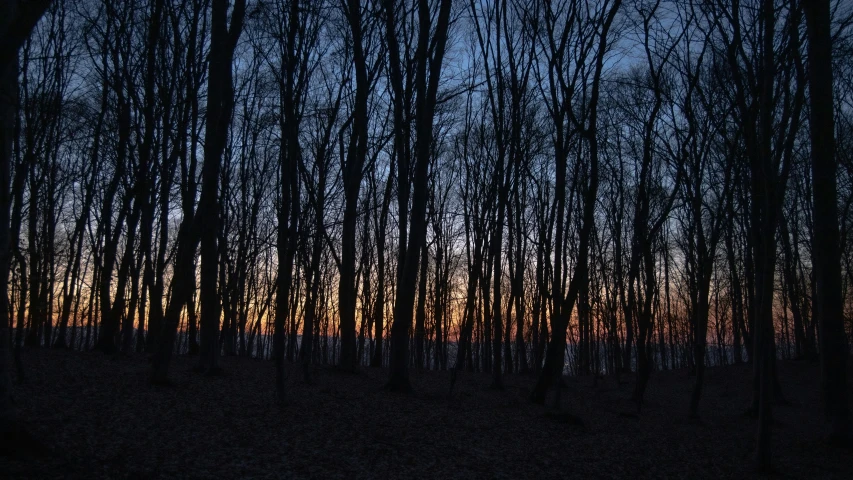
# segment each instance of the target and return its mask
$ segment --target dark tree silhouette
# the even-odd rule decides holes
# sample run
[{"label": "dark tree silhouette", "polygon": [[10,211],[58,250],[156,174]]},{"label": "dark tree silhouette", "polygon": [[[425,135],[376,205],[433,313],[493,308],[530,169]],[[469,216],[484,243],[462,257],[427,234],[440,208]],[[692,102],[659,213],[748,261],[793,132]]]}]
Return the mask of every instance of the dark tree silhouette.
[{"label": "dark tree silhouette", "polygon": [[[394,308],[394,321],[391,331],[391,373],[388,387],[392,390],[407,391],[412,389],[409,380],[409,329],[411,329],[421,250],[426,242],[426,229],[427,179],[430,156],[436,99],[449,28],[451,0],[440,0],[435,26],[433,30],[431,6],[428,0],[418,0],[417,5],[418,30],[417,47],[414,59],[416,65],[414,82],[416,96],[414,132],[404,121],[408,113],[403,111],[403,94],[400,50],[398,45],[397,10],[395,2],[386,0],[383,5],[386,21],[386,39],[388,46],[394,104],[394,140],[398,164],[398,192],[408,191],[410,160],[406,158],[409,148],[407,144],[413,133],[416,139],[412,161],[413,182],[411,210],[408,215],[399,215],[400,228],[404,229],[405,217],[409,217],[407,235],[401,235],[400,241],[399,270],[399,282]],[[400,212],[408,210],[408,194],[399,197]]]},{"label": "dark tree silhouette", "polygon": [[833,91],[830,4],[828,0],[803,2],[807,25],[809,65],[811,160],[814,201],[814,258],[817,281],[817,296],[816,300],[820,327],[820,347],[824,405],[826,416],[831,425],[830,436],[834,440],[850,441],[853,437],[847,393],[847,368],[848,346],[843,324],[843,310],[840,263],[840,246],[838,222],[837,164],[835,150],[835,127],[833,107]]},{"label": "dark tree silhouette", "polygon": [[11,341],[9,324],[5,319],[9,318],[10,310],[8,291],[11,250],[10,246],[13,241],[17,244],[17,238],[12,239],[10,233],[10,207],[12,194],[10,192],[11,168],[14,162],[13,149],[18,101],[18,52],[29,37],[30,33],[51,3],[49,0],[27,2],[15,1],[3,2],[0,6],[0,71],[0,152],[0,275],[3,279],[0,283],[0,318],[4,319],[0,324],[0,437],[4,447],[11,441],[21,441],[12,400],[11,361]]}]

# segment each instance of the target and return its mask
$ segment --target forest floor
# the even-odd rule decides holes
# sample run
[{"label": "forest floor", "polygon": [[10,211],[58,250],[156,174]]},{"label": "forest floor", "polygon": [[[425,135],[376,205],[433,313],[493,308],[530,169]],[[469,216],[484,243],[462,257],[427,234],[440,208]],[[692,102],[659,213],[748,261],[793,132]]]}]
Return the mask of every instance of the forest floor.
[{"label": "forest floor", "polygon": [[[14,389],[20,419],[32,434],[51,449],[41,457],[0,456],[0,478],[486,478],[611,478],[709,478],[742,477],[751,471],[757,421],[743,414],[750,402],[751,369],[747,366],[709,368],[701,408],[701,421],[687,419],[692,380],[685,371],[653,372],[641,414],[629,400],[634,376],[599,378],[588,377],[566,378],[562,398],[563,414],[527,401],[535,377],[509,374],[504,391],[489,390],[490,375],[461,373],[452,397],[448,397],[449,372],[413,373],[414,394],[393,394],[382,389],[388,371],[364,368],[354,375],[318,367],[313,385],[302,384],[299,366],[289,366],[287,405],[274,404],[274,368],[271,362],[237,358],[222,358],[223,376],[211,377],[193,373],[194,358],[178,357],[172,363],[173,386],[157,387],[147,384],[149,365],[145,356],[109,357],[102,354],[26,349],[22,356],[28,380]],[[853,478],[853,450],[828,445],[823,439],[824,428],[819,401],[819,371],[816,363],[780,362],[780,380],[788,404],[774,406],[773,449],[775,469],[779,478]]]}]

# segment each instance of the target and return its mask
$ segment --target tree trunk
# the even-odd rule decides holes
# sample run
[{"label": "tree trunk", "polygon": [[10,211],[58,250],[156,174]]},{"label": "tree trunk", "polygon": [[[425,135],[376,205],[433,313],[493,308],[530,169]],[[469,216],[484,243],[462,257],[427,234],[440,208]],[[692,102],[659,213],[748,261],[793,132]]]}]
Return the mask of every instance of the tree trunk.
[{"label": "tree trunk", "polygon": [[352,129],[345,165],[341,165],[344,173],[345,201],[341,242],[341,267],[339,287],[339,299],[341,342],[340,367],[346,371],[355,371],[357,366],[355,322],[356,310],[356,290],[355,280],[357,207],[363,174],[364,163],[367,155],[368,117],[367,103],[369,87],[366,62],[362,42],[362,9],[360,0],[347,0],[346,13],[352,36],[353,59],[356,81],[356,91],[353,115]]},{"label": "tree trunk", "polygon": [[[433,37],[430,40],[431,22],[430,6],[426,0],[421,0],[418,5],[419,32],[416,58],[417,62],[415,82],[418,101],[416,119],[416,138],[414,172],[414,182],[408,244],[404,253],[399,259],[401,266],[391,334],[391,371],[388,388],[393,391],[410,391],[409,370],[409,330],[412,324],[420,251],[426,241],[426,205],[428,194],[428,175],[437,92],[449,25],[451,0],[441,0]],[[398,152],[402,152],[407,130],[403,124],[402,97],[400,59],[396,27],[396,9],[392,0],[385,0],[386,34],[391,65],[395,107],[395,142]],[[408,164],[399,164],[402,178],[407,178]],[[405,217],[401,216],[399,222],[403,226]],[[429,67],[429,78],[427,82],[427,67]],[[404,244],[404,236],[399,240]]]},{"label": "tree trunk", "polygon": [[827,420],[830,424],[830,439],[849,442],[853,439],[848,399],[847,380],[846,376],[848,348],[843,322],[844,318],[840,264],[841,257],[840,253],[837,198],[837,161],[835,156],[833,87],[832,80],[831,9],[829,0],[803,2],[807,23],[809,65],[811,157],[813,187],[814,245],[813,253],[816,273],[820,352],[824,409]]},{"label": "tree trunk", "polygon": [[232,82],[232,65],[236,44],[242,32],[246,1],[235,0],[230,27],[227,20],[228,0],[212,0],[211,21],[211,48],[209,64],[204,159],[202,170],[202,182],[197,214],[200,227],[200,254],[201,258],[200,287],[200,354],[197,369],[210,374],[217,374],[220,370],[218,365],[220,320],[222,309],[217,289],[219,260],[218,238],[220,226],[219,185],[223,153],[225,149],[234,103],[234,94]]},{"label": "tree trunk", "polygon": [[771,468],[772,378],[772,365],[774,361],[772,304],[774,287],[774,273],[776,260],[775,239],[777,209],[777,170],[772,153],[774,69],[774,48],[775,14],[773,0],[762,0],[761,24],[763,32],[763,72],[760,105],[759,140],[759,154],[753,156],[751,165],[752,187],[752,207],[758,213],[752,215],[761,221],[754,223],[752,235],[755,241],[755,288],[757,304],[755,319],[755,345],[754,352],[758,368],[758,414],[759,420],[757,445],[755,455],[756,469],[767,473]]},{"label": "tree trunk", "polygon": [[415,364],[416,370],[421,371],[424,367],[424,351],[425,329],[427,289],[428,253],[428,249],[425,243],[421,250],[422,251],[419,271],[418,290],[418,298],[415,318],[414,335],[415,357]]}]

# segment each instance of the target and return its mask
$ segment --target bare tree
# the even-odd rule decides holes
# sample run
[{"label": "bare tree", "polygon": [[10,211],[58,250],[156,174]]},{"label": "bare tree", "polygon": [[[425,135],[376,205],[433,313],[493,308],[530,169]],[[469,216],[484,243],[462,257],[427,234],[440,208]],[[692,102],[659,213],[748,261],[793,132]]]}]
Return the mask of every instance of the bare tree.
[{"label": "bare tree", "polygon": [[206,125],[201,190],[197,213],[199,224],[201,263],[200,288],[201,310],[201,347],[198,368],[208,373],[218,372],[219,340],[221,306],[217,290],[218,247],[217,242],[220,220],[218,203],[220,171],[234,105],[234,99],[232,65],[236,46],[242,31],[246,7],[246,0],[235,0],[229,26],[228,19],[228,0],[212,0],[211,21],[211,46],[208,79],[208,98],[206,114]]},{"label": "bare tree", "polygon": [[[391,374],[388,386],[391,390],[407,391],[411,389],[409,378],[409,331],[411,327],[421,250],[426,241],[426,215],[428,170],[430,159],[434,115],[442,63],[444,58],[450,20],[451,0],[440,0],[434,30],[432,24],[432,9],[429,0],[418,0],[417,5],[418,30],[417,47],[414,59],[416,63],[414,83],[417,97],[414,132],[411,132],[404,106],[401,62],[410,60],[402,58],[398,40],[397,19],[398,11],[394,1],[384,0],[384,11],[386,22],[386,41],[388,46],[390,73],[394,103],[394,141],[398,164],[398,191],[407,192],[409,180],[408,142],[413,133],[416,139],[412,169],[414,178],[412,193],[412,207],[409,215],[400,215],[401,230],[409,217],[408,233],[400,237],[399,281],[394,309],[394,321],[391,331]],[[402,193],[398,203],[403,213],[408,210],[408,194]],[[401,246],[407,242],[405,249]]]},{"label": "bare tree", "polygon": [[[546,37],[541,40],[549,50],[549,71],[550,97],[546,101],[556,131],[554,148],[556,160],[555,202],[556,212],[555,254],[552,295],[554,304],[551,322],[551,335],[543,365],[531,397],[534,402],[543,404],[548,389],[562,378],[566,345],[566,334],[572,312],[580,291],[589,282],[589,241],[593,226],[599,179],[598,107],[604,61],[611,44],[609,33],[621,5],[621,0],[606,2],[596,11],[584,10],[589,7],[574,3],[561,4],[557,7],[546,8],[544,21]],[[582,225],[578,234],[578,254],[572,278],[565,294],[561,277],[560,254],[564,240],[563,234],[566,211],[566,180],[569,143],[576,133],[588,144],[588,163],[586,167],[586,188],[583,194]],[[579,36],[575,62],[579,59],[593,59],[594,65],[589,84],[589,99],[583,104],[582,116],[571,109],[575,89],[586,90],[587,86],[569,85],[568,78],[578,79],[580,75],[571,75],[564,71],[570,62],[565,48],[575,27],[576,21],[584,31],[574,33]],[[564,24],[557,23],[559,15],[569,15]]]},{"label": "bare tree", "polygon": [[0,135],[0,275],[3,279],[0,283],[0,316],[3,320],[0,324],[0,434],[4,445],[13,440],[21,441],[12,401],[9,323],[5,320],[9,317],[8,283],[10,264],[10,244],[18,239],[10,239],[10,178],[13,161],[13,148],[17,110],[18,88],[18,51],[29,36],[32,30],[50,4],[50,0],[40,0],[28,2],[13,1],[4,3],[0,7],[0,80],[0,121],[2,121]]},{"label": "bare tree", "polygon": [[817,309],[819,316],[823,399],[826,417],[830,424],[830,438],[839,441],[850,441],[853,437],[848,401],[846,372],[848,352],[847,339],[844,331],[838,215],[837,166],[835,150],[835,132],[833,91],[830,2],[826,0],[803,2],[808,35],[810,110],[811,160],[814,201],[814,237],[815,247],[813,252],[817,279]]},{"label": "bare tree", "polygon": [[[219,212],[216,200],[217,193],[209,190],[218,190],[219,178],[218,166],[224,149],[233,106],[233,92],[231,68],[232,57],[242,26],[246,0],[237,0],[231,15],[231,27],[228,26],[228,0],[215,0],[212,6],[211,45],[217,55],[229,57],[210,63],[207,120],[208,137],[212,140],[205,144],[205,157],[210,156],[207,175],[201,174],[208,181],[207,195],[200,198],[198,210],[193,215],[195,162],[183,174],[189,178],[191,189],[187,189],[184,196],[184,214],[177,240],[176,259],[173,271],[170,300],[163,319],[163,332],[158,337],[157,349],[152,366],[152,383],[163,383],[168,381],[168,370],[181,313],[185,305],[191,302],[194,288],[195,254],[200,238],[199,230],[202,217],[202,203],[207,202],[206,216],[218,216]],[[207,288],[211,289],[205,312],[216,320],[208,322],[206,332],[210,349],[203,357],[201,366],[212,373],[216,371],[218,352],[219,313],[221,308],[216,290],[217,275],[216,270],[218,261],[216,247],[217,228],[207,233],[207,250],[207,256],[215,265],[207,264]],[[216,77],[211,85],[211,77]]]}]

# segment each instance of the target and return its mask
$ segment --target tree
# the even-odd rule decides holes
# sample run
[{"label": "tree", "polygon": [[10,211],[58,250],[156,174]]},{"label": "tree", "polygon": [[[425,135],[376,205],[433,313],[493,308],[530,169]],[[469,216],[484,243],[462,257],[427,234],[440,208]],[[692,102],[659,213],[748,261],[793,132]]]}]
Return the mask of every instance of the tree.
[{"label": "tree", "polygon": [[355,278],[357,206],[367,153],[368,131],[368,96],[370,87],[364,41],[363,22],[362,18],[363,8],[359,0],[347,0],[344,12],[349,24],[351,36],[356,85],[350,139],[346,159],[346,164],[342,166],[345,200],[342,236],[341,269],[339,287],[339,301],[341,328],[341,349],[340,365],[343,370],[354,371],[357,365],[356,339],[355,334],[356,292]]},{"label": "tree", "polygon": [[[191,302],[194,288],[195,253],[202,236],[199,231],[203,217],[217,226],[219,212],[216,199],[219,181],[219,167],[233,108],[233,92],[231,66],[234,50],[240,34],[245,13],[245,0],[237,0],[231,13],[231,27],[227,22],[227,0],[213,0],[212,7],[211,36],[212,58],[218,58],[217,62],[209,61],[206,136],[211,140],[205,143],[205,164],[208,170],[205,176],[203,167],[202,177],[208,182],[207,193],[200,198],[198,210],[193,214],[194,201],[195,153],[191,154],[193,161],[185,173],[191,188],[186,190],[183,200],[184,215],[178,236],[169,304],[164,315],[162,333],[158,335],[157,349],[152,364],[152,383],[168,383],[168,370],[181,313],[185,306]],[[217,229],[211,229],[206,235],[206,257],[210,260],[202,275],[205,286],[204,291],[210,293],[204,312],[208,314],[206,328],[202,336],[206,335],[209,348],[201,360],[200,366],[210,373],[215,373],[217,368],[219,320],[220,305],[216,289],[217,278],[216,271],[218,261],[216,247]]]},{"label": "tree", "polygon": [[[577,133],[588,145],[587,185],[583,197],[582,225],[578,235],[578,256],[568,289],[564,295],[560,275],[560,256],[555,254],[552,296],[554,300],[554,309],[551,320],[551,337],[546,351],[544,363],[531,397],[534,402],[543,404],[548,389],[562,378],[567,329],[579,292],[589,282],[589,242],[593,226],[599,176],[598,109],[601,81],[605,57],[611,44],[608,34],[621,5],[621,0],[616,0],[612,3],[605,2],[597,16],[594,12],[584,12],[584,5],[569,4],[571,14],[565,25],[554,24],[557,20],[554,10],[546,10],[545,29],[548,36],[544,40],[551,48],[549,69],[551,89],[548,106],[557,134],[555,138],[556,173],[555,196],[557,223],[555,238],[555,251],[559,253],[563,243],[567,160],[569,153],[568,141]],[[562,70],[569,61],[564,50],[575,21],[588,22],[598,37],[579,43],[580,55],[588,55],[595,61],[590,84],[590,96],[583,116],[577,116],[571,109],[573,92],[577,86],[568,87],[565,78],[569,76]],[[585,50],[583,46],[587,41],[596,45],[595,51]],[[561,85],[559,91],[554,85]],[[568,78],[578,78],[578,74]]]},{"label": "tree", "polygon": [[[428,0],[419,0],[417,6],[418,30],[414,85],[417,97],[415,109],[415,130],[411,133],[404,119],[407,115],[403,110],[403,91],[400,50],[398,42],[396,3],[391,0],[384,0],[384,10],[386,21],[386,40],[388,48],[391,81],[394,101],[394,143],[398,158],[398,175],[402,181],[398,183],[398,191],[403,190],[402,183],[408,184],[409,164],[406,156],[408,140],[413,132],[416,138],[414,151],[412,205],[408,223],[408,242],[404,250],[402,246],[407,236],[400,236],[399,281],[394,308],[394,321],[391,331],[391,370],[388,388],[394,391],[411,391],[409,379],[409,331],[411,327],[421,250],[426,242],[426,215],[428,170],[430,157],[436,99],[450,22],[451,0],[440,0],[435,29],[432,28],[432,13]],[[404,193],[399,202],[401,211],[407,210],[408,195]],[[401,215],[399,220],[403,229],[406,216]]]},{"label": "tree", "polygon": [[758,143],[757,154],[752,156],[750,164],[751,176],[751,196],[754,221],[752,235],[755,240],[756,260],[755,282],[758,303],[755,316],[755,355],[757,359],[759,383],[758,394],[758,411],[759,421],[756,454],[756,467],[763,472],[771,469],[770,434],[772,415],[772,394],[771,363],[774,359],[773,339],[772,304],[774,284],[775,252],[775,235],[765,234],[776,230],[779,176],[772,152],[772,100],[774,81],[774,51],[775,9],[773,0],[763,0],[761,10],[761,25],[764,39],[763,46],[762,81],[759,115]]},{"label": "tree", "polygon": [[814,201],[813,205],[815,246],[813,251],[817,282],[817,306],[820,328],[820,352],[824,409],[830,428],[830,438],[836,441],[850,441],[853,437],[847,394],[847,367],[848,347],[843,322],[843,308],[841,278],[841,262],[838,220],[837,165],[835,150],[835,135],[830,4],[828,0],[803,2],[808,36],[810,111],[811,163]]},{"label": "tree", "polygon": [[[314,230],[311,242],[311,264],[307,273],[305,316],[303,325],[302,346],[300,353],[303,365],[303,378],[305,382],[312,382],[311,367],[314,354],[314,332],[317,322],[317,308],[321,280],[321,264],[325,240],[325,209],[330,141],[341,106],[344,84],[340,83],[335,90],[334,80],[329,81],[325,69],[324,71],[327,107],[322,110],[314,143],[314,168],[316,172],[316,186],[312,188],[315,178],[305,180],[310,202],[314,210]],[[303,164],[302,169],[308,171]]]},{"label": "tree", "polygon": [[211,19],[211,46],[208,79],[208,95],[201,191],[197,213],[200,232],[201,271],[200,280],[201,318],[201,348],[198,368],[212,374],[219,370],[217,359],[219,355],[219,334],[221,306],[217,291],[218,246],[217,241],[220,221],[219,196],[220,169],[234,106],[234,99],[232,65],[236,46],[243,29],[243,24],[246,8],[246,0],[235,0],[231,15],[230,26],[227,18],[228,0],[212,0]]},{"label": "tree", "polygon": [[50,5],[50,0],[40,0],[28,2],[14,1],[3,2],[0,6],[0,71],[0,147],[0,278],[0,318],[4,319],[0,324],[0,441],[5,449],[11,440],[21,441],[12,401],[9,323],[5,319],[9,318],[8,282],[10,265],[10,244],[18,239],[10,239],[10,173],[13,160],[13,149],[15,126],[17,116],[18,80],[18,51],[29,36],[38,21]]}]

